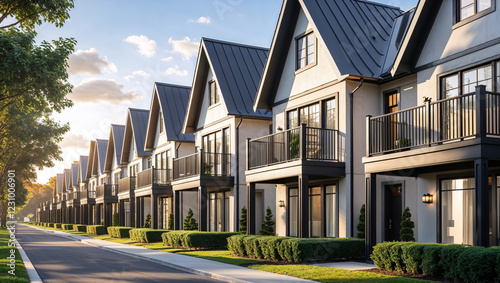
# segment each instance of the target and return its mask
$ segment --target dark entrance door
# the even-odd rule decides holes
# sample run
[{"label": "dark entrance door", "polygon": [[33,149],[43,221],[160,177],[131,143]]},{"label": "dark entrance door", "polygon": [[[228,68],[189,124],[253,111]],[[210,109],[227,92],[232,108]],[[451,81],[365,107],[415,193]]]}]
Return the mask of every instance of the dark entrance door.
[{"label": "dark entrance door", "polygon": [[402,205],[402,184],[396,184],[394,185],[386,185],[385,188],[385,241],[398,241],[399,239],[401,227]]}]

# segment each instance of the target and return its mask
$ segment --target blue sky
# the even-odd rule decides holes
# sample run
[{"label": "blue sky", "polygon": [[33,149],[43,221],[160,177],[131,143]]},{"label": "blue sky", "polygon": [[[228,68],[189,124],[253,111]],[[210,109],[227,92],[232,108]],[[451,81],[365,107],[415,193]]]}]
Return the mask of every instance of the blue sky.
[{"label": "blue sky", "polygon": [[[69,97],[74,100],[75,106],[53,116],[62,123],[70,122],[71,130],[60,144],[63,150],[63,162],[56,162],[56,166],[38,172],[38,183],[46,183],[49,178],[69,167],[72,161],[77,160],[80,155],[88,155],[88,148],[90,140],[98,138],[108,139],[110,124],[124,124],[128,107],[149,109],[153,85],[154,81],[187,85],[191,85],[196,61],[197,47],[202,36],[206,37],[266,47],[270,46],[282,2],[281,0],[124,0],[76,0],[75,7],[70,13],[71,19],[60,29],[46,23],[37,29],[39,41],[55,39],[61,37],[74,37],[77,41],[75,53],[70,59],[70,82],[74,85],[73,93]],[[416,0],[405,1],[377,1],[407,10],[416,5]]]}]

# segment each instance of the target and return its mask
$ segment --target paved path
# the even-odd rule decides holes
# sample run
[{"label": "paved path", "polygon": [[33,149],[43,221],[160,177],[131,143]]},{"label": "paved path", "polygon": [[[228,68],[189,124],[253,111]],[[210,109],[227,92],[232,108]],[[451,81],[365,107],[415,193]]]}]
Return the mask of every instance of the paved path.
[{"label": "paved path", "polygon": [[23,225],[16,225],[16,237],[37,270],[40,277],[44,282],[144,282],[217,282],[217,280],[189,273],[157,263],[126,255],[120,254],[62,237],[50,232]]}]

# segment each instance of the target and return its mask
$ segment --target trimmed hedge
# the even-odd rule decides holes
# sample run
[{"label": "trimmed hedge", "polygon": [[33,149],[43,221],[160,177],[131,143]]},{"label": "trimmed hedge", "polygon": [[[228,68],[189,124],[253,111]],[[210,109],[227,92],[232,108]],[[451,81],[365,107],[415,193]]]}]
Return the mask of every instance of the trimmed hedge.
[{"label": "trimmed hedge", "polygon": [[73,230],[73,224],[62,224],[61,227],[63,230]]},{"label": "trimmed hedge", "polygon": [[377,267],[386,270],[395,270],[401,273],[424,274],[438,277],[443,276],[447,279],[455,281],[472,282],[500,282],[500,248],[494,247],[490,248],[466,246],[451,244],[427,244],[411,242],[386,242],[375,246],[371,257]]},{"label": "trimmed hedge", "polygon": [[138,228],[134,229],[129,230],[129,236],[132,241],[137,242],[148,243],[157,242],[161,242],[162,240],[162,234],[166,232],[169,232],[169,230],[162,230],[146,228]]},{"label": "trimmed hedge", "polygon": [[62,225],[61,223],[55,223],[54,226],[54,228],[59,229],[61,229]]},{"label": "trimmed hedge", "polygon": [[73,225],[73,230],[79,232],[86,232],[87,230],[87,225]]},{"label": "trimmed hedge", "polygon": [[46,227],[53,228],[55,227],[55,223],[48,223],[48,226]]},{"label": "trimmed hedge", "polygon": [[290,262],[304,262],[346,259],[359,259],[363,258],[364,252],[364,239],[340,238],[302,239],[285,237],[271,236],[243,235],[237,235],[228,238],[228,248],[233,254],[263,259],[276,260],[282,260]]},{"label": "trimmed hedge", "polygon": [[227,249],[228,242],[228,238],[235,235],[239,235],[239,233],[233,232],[210,232],[188,231],[170,231],[162,234],[162,241],[165,246],[177,247],[181,247],[185,249]]},{"label": "trimmed hedge", "polygon": [[86,225],[86,230],[87,234],[97,235],[101,235],[106,234],[106,227],[102,225],[88,225],[87,227]]},{"label": "trimmed hedge", "polygon": [[108,234],[112,237],[117,238],[130,238],[129,231],[133,229],[134,228],[129,227],[111,226],[109,227],[107,227]]}]

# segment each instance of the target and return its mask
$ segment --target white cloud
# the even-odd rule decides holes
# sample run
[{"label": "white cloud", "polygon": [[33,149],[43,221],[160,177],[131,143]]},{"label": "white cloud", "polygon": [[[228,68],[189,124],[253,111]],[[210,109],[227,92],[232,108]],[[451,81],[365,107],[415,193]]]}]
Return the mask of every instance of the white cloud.
[{"label": "white cloud", "polygon": [[95,48],[91,48],[88,50],[78,50],[74,53],[69,56],[68,64],[69,64],[68,72],[70,75],[83,74],[93,75],[97,75],[101,74],[103,70],[110,73],[114,73],[118,72],[116,65],[108,61],[106,57],[101,57],[98,52]]},{"label": "white cloud", "polygon": [[131,44],[136,45],[139,53],[147,57],[151,57],[155,55],[157,45],[155,41],[150,39],[146,36],[142,35],[138,36],[137,35],[134,35],[127,37],[124,41]]},{"label": "white cloud", "polygon": [[123,86],[115,81],[110,79],[97,79],[85,79],[73,89],[72,93],[67,97],[75,102],[94,103],[100,103],[104,102],[106,103],[117,104],[136,101],[141,99],[140,95],[134,91],[123,92]]},{"label": "white cloud", "polygon": [[188,71],[186,70],[182,70],[176,65],[175,67],[171,67],[166,70],[165,69],[165,74],[170,75],[182,76],[186,76],[188,75]]},{"label": "white cloud", "polygon": [[174,60],[172,59],[174,58],[170,56],[165,58],[160,59],[160,61],[167,62]]},{"label": "white cloud", "polygon": [[72,148],[83,149],[87,148],[89,144],[89,140],[88,140],[84,137],[82,135],[72,134],[67,134],[60,143],[60,147],[65,148]]},{"label": "white cloud", "polygon": [[179,40],[175,40],[171,37],[168,42],[172,45],[173,49],[172,48],[172,53],[174,53],[181,54],[185,60],[188,60],[198,52],[199,47],[199,43],[192,40],[188,37],[183,38],[185,39]]},{"label": "white cloud", "polygon": [[209,16],[203,16],[201,17],[200,17],[196,20],[191,19],[191,20],[187,21],[193,23],[205,24],[209,24],[213,21],[212,20]]},{"label": "white cloud", "polygon": [[150,74],[147,72],[143,70],[137,70],[139,71],[135,71],[130,75],[128,75],[123,78],[128,81],[136,77],[141,77],[146,78],[150,77]]}]

